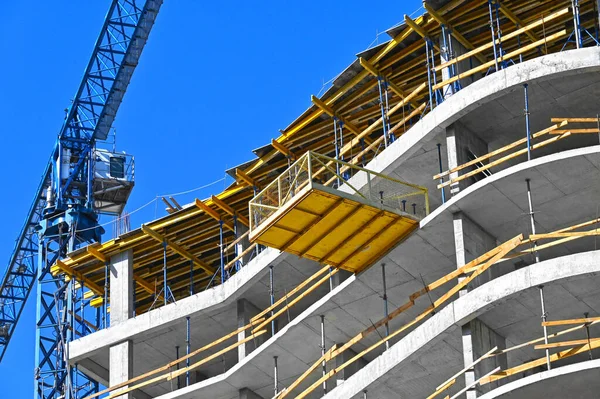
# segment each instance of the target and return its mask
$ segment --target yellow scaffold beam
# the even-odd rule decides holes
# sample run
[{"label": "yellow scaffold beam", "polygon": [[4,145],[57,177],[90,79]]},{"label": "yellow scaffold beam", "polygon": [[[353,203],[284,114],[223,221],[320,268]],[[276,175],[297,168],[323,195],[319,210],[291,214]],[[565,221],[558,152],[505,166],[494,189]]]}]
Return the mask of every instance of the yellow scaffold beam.
[{"label": "yellow scaffold beam", "polygon": [[331,117],[337,117],[344,125],[349,130],[356,135],[360,135],[360,129],[359,129],[340,115],[336,115],[335,111],[329,106],[324,102],[315,96],[313,95],[311,98],[312,103],[316,105],[320,109]]},{"label": "yellow scaffold beam", "polygon": [[[136,283],[146,291],[151,294],[155,294],[155,290],[153,286],[144,279],[134,273],[133,278]],[[93,246],[89,246],[85,249],[88,253],[103,263],[107,263],[110,259]],[[161,297],[162,299],[162,294]]]},{"label": "yellow scaffold beam", "polygon": [[199,259],[184,248],[177,244],[167,239],[167,238],[146,226],[142,224],[141,228],[143,232],[154,239],[159,242],[164,243],[175,252],[187,259],[191,261],[211,275],[215,273],[216,269],[207,264]]},{"label": "yellow scaffold beam", "polygon": [[[404,41],[413,32],[410,28],[404,30],[392,39],[369,60],[371,63],[376,64],[380,61],[398,45]],[[325,101],[327,105],[331,105],[358,83],[369,75],[366,71],[363,73],[359,73],[352,79],[343,86],[332,96]],[[302,129],[321,115],[323,114],[323,110],[320,109],[313,112],[297,124],[282,133],[285,137],[289,137]],[[424,17],[420,16],[417,20],[422,21]]]},{"label": "yellow scaffold beam", "polygon": [[91,255],[95,258],[104,263],[108,262],[109,258],[105,255],[103,254],[94,247],[89,245],[86,249],[87,253]]},{"label": "yellow scaffold beam", "polygon": [[[451,27],[447,20],[423,0],[423,6],[430,15],[441,25],[448,27],[451,31],[452,36],[468,50],[474,49],[473,44],[461,34],[457,31]],[[488,61],[480,54],[476,54],[475,56],[482,64]]]},{"label": "yellow scaffold beam", "polygon": [[55,264],[51,268],[51,274],[54,275],[58,274],[63,273],[79,281],[83,282],[83,284],[91,290],[97,295],[103,296],[104,290],[99,286],[95,283],[86,277],[80,272],[76,271],[69,266],[64,263],[60,260],[57,260]]},{"label": "yellow scaffold beam", "polygon": [[[141,277],[140,277],[135,274],[133,276],[134,281],[147,292],[152,295],[156,294],[155,286],[154,286]],[[157,297],[160,299],[164,299],[163,295],[161,294]]]},{"label": "yellow scaffold beam", "polygon": [[196,198],[195,203],[196,207],[197,207],[202,210],[207,214],[217,221],[221,223],[231,231],[235,231],[235,229],[233,225],[228,221],[223,220],[222,216],[216,211],[202,201]]},{"label": "yellow scaffold beam", "polygon": [[242,182],[252,187],[260,188],[259,184],[253,179],[245,172],[240,169],[236,169],[236,179],[238,182]]},{"label": "yellow scaffold beam", "polygon": [[[379,77],[385,79],[391,90],[396,94],[402,99],[406,98],[406,93],[400,88],[395,84],[386,76],[379,70],[365,59],[363,57],[359,57],[359,61],[361,65],[366,70],[374,76]],[[410,104],[415,110],[419,106],[415,101],[411,101]]]},{"label": "yellow scaffold beam", "polygon": [[249,225],[249,220],[245,217],[244,216],[237,213],[233,208],[228,205],[223,201],[217,197],[213,195],[211,199],[213,203],[214,204],[225,212],[232,216],[235,216],[237,220],[243,224],[248,227]]},{"label": "yellow scaffold beam", "polygon": [[[406,24],[420,36],[424,39],[427,40],[429,39],[429,35],[427,31],[419,25],[407,15],[404,16],[405,22]],[[441,50],[439,46],[432,40],[433,47],[439,52],[441,53]]]},{"label": "yellow scaffold beam", "polygon": [[275,149],[286,156],[292,160],[296,160],[297,158],[293,151],[292,151],[284,145],[276,140],[272,139],[271,144]]}]

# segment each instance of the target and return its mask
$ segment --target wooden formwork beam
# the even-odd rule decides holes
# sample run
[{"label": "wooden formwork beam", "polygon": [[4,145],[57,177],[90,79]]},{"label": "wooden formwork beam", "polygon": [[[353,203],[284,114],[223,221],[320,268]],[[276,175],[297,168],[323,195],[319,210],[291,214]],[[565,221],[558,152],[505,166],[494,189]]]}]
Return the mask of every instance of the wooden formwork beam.
[{"label": "wooden formwork beam", "polygon": [[[432,17],[441,25],[443,25],[451,29],[451,35],[461,44],[468,50],[474,49],[473,44],[460,33],[456,29],[452,28],[451,24],[439,13],[433,9],[430,5],[423,1],[423,6]],[[482,63],[486,63],[487,59],[480,54],[475,54],[475,57]]]},{"label": "wooden formwork beam", "polygon": [[191,261],[210,274],[215,274],[216,269],[202,261],[188,251],[188,250],[166,238],[165,236],[158,233],[152,229],[145,225],[141,225],[142,231],[155,240],[159,242],[164,243],[175,252],[187,259]]}]

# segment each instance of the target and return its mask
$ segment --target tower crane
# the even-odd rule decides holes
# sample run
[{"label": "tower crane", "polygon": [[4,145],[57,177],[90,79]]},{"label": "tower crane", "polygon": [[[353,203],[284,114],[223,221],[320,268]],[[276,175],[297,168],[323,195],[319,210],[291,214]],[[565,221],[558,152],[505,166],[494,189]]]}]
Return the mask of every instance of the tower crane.
[{"label": "tower crane", "polygon": [[69,365],[67,359],[67,343],[76,338],[102,326],[103,321],[96,309],[85,306],[87,299],[80,284],[74,278],[54,277],[50,272],[51,265],[68,253],[84,245],[101,241],[104,230],[99,222],[99,215],[121,215],[134,184],[133,157],[100,148],[107,138],[117,112],[163,1],[159,0],[112,0],[81,83],[69,108],[19,235],[0,286],[0,362],[6,351],[30,293],[37,287],[35,368],[34,399],[66,399],[79,398],[99,390],[99,383],[89,376]]}]

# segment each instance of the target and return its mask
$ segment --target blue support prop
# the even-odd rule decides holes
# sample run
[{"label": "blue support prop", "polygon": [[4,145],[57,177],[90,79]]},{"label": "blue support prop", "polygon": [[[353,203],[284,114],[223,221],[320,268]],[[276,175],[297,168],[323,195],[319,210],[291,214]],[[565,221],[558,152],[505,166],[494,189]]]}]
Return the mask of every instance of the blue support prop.
[{"label": "blue support prop", "polygon": [[108,328],[108,298],[109,276],[109,268],[110,266],[108,262],[105,262],[104,275],[104,291],[102,309],[102,328]]},{"label": "blue support prop", "polygon": [[425,41],[426,45],[426,55],[427,63],[426,61],[427,77],[429,93],[429,106],[430,110],[433,110],[434,106],[433,99],[433,94],[431,76],[431,72],[430,56],[429,58],[430,52],[430,41],[426,39]]},{"label": "blue support prop", "polygon": [[[448,62],[451,58],[449,47],[449,43],[453,40],[448,40],[449,30],[443,23],[441,26],[442,48],[444,55],[440,54],[442,56],[441,63]],[[452,94],[456,85],[452,84],[447,86],[446,92],[442,92],[444,97],[449,93]],[[448,74],[447,79],[452,78],[454,75],[454,64],[447,68]]]},{"label": "blue support prop", "polygon": [[[234,232],[233,240],[235,241],[238,237],[238,223],[237,216],[234,212],[233,219]],[[242,260],[240,259],[235,262],[235,268],[236,272],[240,270],[241,268]],[[234,253],[236,259],[240,253],[238,249],[239,245],[235,245],[237,246],[234,246]],[[291,164],[291,160],[288,156],[288,164]]]},{"label": "blue support prop", "polygon": [[168,305],[168,289],[167,268],[167,242],[163,240],[163,289],[164,305]]},{"label": "blue support prop", "polygon": [[580,11],[579,0],[572,0],[573,17],[574,25],[574,31],[576,46],[578,49],[583,47],[583,41],[581,32]]},{"label": "blue support prop", "polygon": [[495,1],[494,4],[496,20],[497,33],[498,47],[498,55],[503,58],[502,59],[501,67],[504,69],[508,67],[508,63],[507,62],[504,58],[505,52],[503,49],[502,44],[502,32],[500,24],[500,6],[498,1]]},{"label": "blue support prop", "polygon": [[190,260],[190,296],[193,296],[194,294],[194,264],[192,260]]},{"label": "blue support prop", "polygon": [[[335,159],[339,160],[340,158],[340,147],[338,137],[337,117],[333,118],[334,137]],[[336,162],[336,172],[337,176],[336,181],[337,187],[341,187],[341,182],[339,177],[340,173],[340,164]]]},{"label": "blue support prop", "polygon": [[186,359],[186,369],[187,367],[186,376],[186,386],[190,386],[190,374],[189,372],[190,360],[189,356],[191,347],[191,333],[190,318],[188,315],[186,318],[186,355],[189,355]]},{"label": "blue support prop", "polygon": [[389,137],[388,139],[387,129],[386,116],[384,98],[384,94],[382,86],[383,86],[383,80],[381,77],[377,77],[378,81],[379,97],[381,113],[382,120],[382,124],[384,140],[384,145],[387,149]]},{"label": "blue support prop", "polygon": [[490,23],[490,27],[492,39],[493,48],[493,52],[495,64],[495,68],[496,72],[499,71],[498,56],[498,51],[496,43],[496,37],[494,25],[493,10],[494,5],[493,4],[492,0],[488,0],[489,13]]},{"label": "blue support prop", "polygon": [[220,265],[221,283],[225,282],[226,278],[225,273],[225,263],[223,250],[224,246],[223,235],[224,234],[223,227],[223,222],[221,219],[219,222],[219,226],[220,248]]}]

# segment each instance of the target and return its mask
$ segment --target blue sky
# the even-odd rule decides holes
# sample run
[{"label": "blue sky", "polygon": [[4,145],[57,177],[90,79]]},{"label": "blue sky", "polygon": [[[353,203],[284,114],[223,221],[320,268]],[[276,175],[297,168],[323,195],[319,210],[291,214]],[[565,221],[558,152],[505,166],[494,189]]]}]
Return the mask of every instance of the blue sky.
[{"label": "blue sky", "polygon": [[[129,211],[139,208],[161,194],[175,193],[217,182],[208,188],[176,198],[183,204],[197,197],[203,198],[224,188],[224,170],[253,158],[251,150],[267,143],[310,105],[310,95],[319,93],[323,83],[330,80],[354,60],[354,55],[377,41],[377,34],[401,21],[405,13],[412,14],[421,4],[415,0],[388,2],[377,6],[353,0],[321,1],[263,1],[257,2],[172,0],[165,1],[115,122],[118,149],[133,154],[136,159],[136,185],[128,206]],[[33,197],[68,106],[80,81],[110,1],[31,0],[27,2],[4,2],[0,8],[0,50],[2,57],[0,76],[4,76],[0,91],[0,113],[5,171],[0,206],[3,212],[0,246],[0,260],[7,262]],[[0,365],[0,397],[28,398],[33,392],[35,321],[35,299],[31,297],[8,351]],[[132,228],[165,213],[163,203],[153,203],[131,216]],[[379,36],[380,42],[388,39],[386,34]],[[7,264],[0,263],[1,272]]]}]

